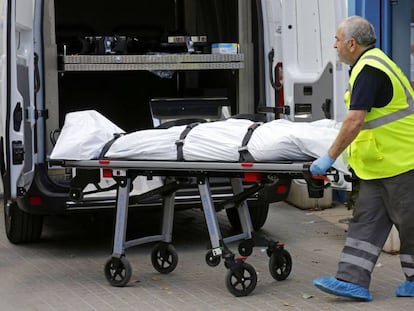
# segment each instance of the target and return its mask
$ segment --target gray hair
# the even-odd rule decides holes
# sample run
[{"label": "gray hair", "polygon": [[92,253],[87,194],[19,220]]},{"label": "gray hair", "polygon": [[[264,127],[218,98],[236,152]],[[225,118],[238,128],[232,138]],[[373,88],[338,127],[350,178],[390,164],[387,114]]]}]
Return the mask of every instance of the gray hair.
[{"label": "gray hair", "polygon": [[348,39],[354,38],[359,45],[364,46],[370,46],[376,43],[376,37],[374,28],[372,24],[367,20],[359,16],[351,16],[344,20],[342,24],[342,32],[345,40],[350,40]]}]

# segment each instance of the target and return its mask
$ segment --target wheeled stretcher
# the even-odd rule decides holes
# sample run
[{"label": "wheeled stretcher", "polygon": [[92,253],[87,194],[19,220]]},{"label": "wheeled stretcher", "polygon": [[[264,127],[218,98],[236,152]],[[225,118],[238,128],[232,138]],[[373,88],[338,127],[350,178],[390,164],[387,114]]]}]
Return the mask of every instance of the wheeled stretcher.
[{"label": "wheeled stretcher", "polygon": [[[178,189],[196,183],[200,196],[211,245],[206,254],[206,263],[211,266],[217,266],[222,259],[228,271],[225,278],[226,286],[234,296],[246,296],[255,289],[257,281],[255,269],[246,261],[255,246],[266,247],[269,258],[269,269],[273,278],[279,281],[286,279],[289,275],[292,267],[292,261],[289,252],[285,250],[283,242],[269,240],[254,233],[246,200],[266,185],[282,177],[306,179],[310,197],[322,197],[324,189],[327,185],[325,180],[313,178],[309,171],[309,162],[291,162],[287,161],[270,163],[237,162],[208,162],[123,160],[99,159],[97,160],[53,160],[54,164],[76,169],[77,175],[72,179],[70,194],[72,200],[81,200],[86,185],[92,182],[91,177],[91,170],[111,176],[116,183],[117,192],[115,229],[112,254],[105,264],[105,277],[112,286],[122,287],[128,283],[132,274],[132,268],[125,255],[125,250],[131,247],[151,242],[159,242],[152,251],[151,258],[154,268],[161,273],[170,273],[177,267],[178,255],[172,243],[172,238],[175,194]],[[153,195],[162,195],[163,201],[161,233],[130,240],[126,239],[128,208],[131,202],[145,199]],[[228,208],[237,208],[241,224],[242,232],[232,236],[222,237],[216,212]],[[230,177],[233,194],[232,198],[218,203],[213,202],[210,186],[210,177]],[[165,181],[163,185],[136,196],[130,196],[132,182],[138,175],[150,178],[161,175]],[[240,241],[238,248],[238,257],[230,250],[227,243]]]}]

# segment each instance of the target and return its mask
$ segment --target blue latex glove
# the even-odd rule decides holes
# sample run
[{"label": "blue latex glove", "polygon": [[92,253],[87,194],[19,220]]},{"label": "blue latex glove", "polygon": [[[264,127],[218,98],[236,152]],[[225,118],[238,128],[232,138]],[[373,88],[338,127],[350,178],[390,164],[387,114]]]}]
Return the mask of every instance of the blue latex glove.
[{"label": "blue latex glove", "polygon": [[326,152],[326,154],[314,161],[311,165],[310,170],[313,175],[324,175],[326,172],[332,165],[335,161],[335,159],[332,159]]}]

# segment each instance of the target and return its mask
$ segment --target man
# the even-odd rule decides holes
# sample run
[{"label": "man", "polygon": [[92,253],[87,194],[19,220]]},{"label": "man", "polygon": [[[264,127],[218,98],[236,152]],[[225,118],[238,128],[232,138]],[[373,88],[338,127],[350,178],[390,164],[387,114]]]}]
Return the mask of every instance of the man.
[{"label": "man", "polygon": [[376,37],[373,27],[365,18],[354,16],[344,20],[338,27],[334,46],[337,50],[339,60],[351,66],[348,91],[345,95],[345,103],[349,109],[345,117],[338,135],[326,154],[313,162],[310,169],[313,175],[323,175],[346,148],[349,163],[360,181],[359,195],[355,204],[353,219],[349,225],[348,234],[339,262],[336,277],[319,277],[313,282],[316,287],[327,293],[367,301],[373,300],[369,290],[371,274],[393,224],[399,229],[401,243],[400,254],[401,264],[406,280],[398,286],[395,292],[396,296],[414,297],[414,100],[414,93],[409,81],[394,62],[375,46]]}]

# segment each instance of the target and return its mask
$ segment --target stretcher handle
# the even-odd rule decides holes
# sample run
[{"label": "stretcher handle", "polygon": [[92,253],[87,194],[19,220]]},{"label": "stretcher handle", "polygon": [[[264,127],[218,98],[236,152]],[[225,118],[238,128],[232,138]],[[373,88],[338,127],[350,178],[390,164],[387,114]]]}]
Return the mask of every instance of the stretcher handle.
[{"label": "stretcher handle", "polygon": [[[337,182],[339,181],[339,172],[335,169],[332,168],[328,170],[328,172],[324,175],[312,175],[311,173],[311,178],[315,180],[322,180],[326,182],[326,183]],[[328,177],[329,176],[331,177]]]},{"label": "stretcher handle", "polygon": [[317,180],[322,180],[327,182],[329,183],[332,181],[327,177],[329,176],[323,175],[311,175],[311,178]]},{"label": "stretcher handle", "polygon": [[325,175],[313,175],[310,171],[310,163],[304,166],[305,171],[303,172],[303,176],[307,183],[308,193],[310,198],[319,198],[323,197],[323,193],[325,188],[329,187],[331,185],[331,181],[327,175],[332,175],[335,182],[339,179],[338,170],[337,172],[334,168],[330,168]]}]

